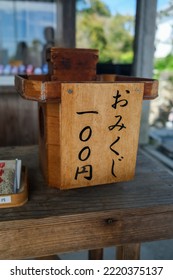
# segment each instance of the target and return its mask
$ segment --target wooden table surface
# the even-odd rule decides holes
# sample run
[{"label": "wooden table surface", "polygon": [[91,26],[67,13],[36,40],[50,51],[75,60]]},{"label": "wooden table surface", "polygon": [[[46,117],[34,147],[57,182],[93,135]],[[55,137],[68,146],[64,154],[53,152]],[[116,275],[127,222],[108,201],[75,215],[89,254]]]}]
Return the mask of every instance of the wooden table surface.
[{"label": "wooden table surface", "polygon": [[135,179],[131,181],[114,184],[62,191],[48,187],[45,183],[39,170],[38,155],[38,146],[27,146],[25,147],[10,147],[0,148],[0,159],[22,158],[23,163],[28,169],[29,201],[23,206],[15,208],[0,209],[0,259],[14,259],[31,258],[65,252],[88,249],[87,250],[120,245],[131,243],[138,243],[148,241],[173,238],[173,177],[164,167],[141,150],[139,151]]}]

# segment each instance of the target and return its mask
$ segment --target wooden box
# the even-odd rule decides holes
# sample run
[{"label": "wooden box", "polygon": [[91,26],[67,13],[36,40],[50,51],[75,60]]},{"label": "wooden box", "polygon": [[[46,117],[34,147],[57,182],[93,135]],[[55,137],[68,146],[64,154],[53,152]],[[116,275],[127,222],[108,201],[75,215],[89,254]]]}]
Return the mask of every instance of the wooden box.
[{"label": "wooden box", "polygon": [[96,65],[98,61],[98,50],[84,49],[71,49],[65,48],[67,49],[61,48],[50,48],[52,49],[48,49],[46,54],[48,63],[49,73],[51,76],[51,80],[60,81],[80,81],[95,80],[96,78]]},{"label": "wooden box", "polygon": [[27,202],[28,200],[28,182],[27,173],[27,169],[24,165],[22,168],[21,181],[21,187],[19,192],[18,193],[6,194],[1,194],[0,197],[0,208],[4,208],[15,207],[21,206]]},{"label": "wooden box", "polygon": [[[44,176],[49,186],[64,189],[76,188],[130,180],[134,177],[136,161],[142,104],[143,99],[152,99],[157,96],[158,88],[158,82],[155,80],[113,75],[96,75],[97,50],[59,49],[54,48],[47,51],[47,58],[49,65],[49,74],[38,76],[16,76],[15,81],[15,85],[18,92],[26,99],[39,101],[39,138],[40,160],[41,167]],[[87,55],[89,58],[87,62]]]}]

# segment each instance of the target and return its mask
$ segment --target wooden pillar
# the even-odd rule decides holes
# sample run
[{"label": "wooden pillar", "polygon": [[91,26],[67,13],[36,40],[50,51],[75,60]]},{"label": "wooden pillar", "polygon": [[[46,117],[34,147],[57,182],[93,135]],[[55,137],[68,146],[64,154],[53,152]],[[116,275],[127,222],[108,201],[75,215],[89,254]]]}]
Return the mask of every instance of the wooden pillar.
[{"label": "wooden pillar", "polygon": [[120,260],[139,260],[140,258],[140,244],[138,243],[134,243],[136,244],[128,244],[120,246],[117,247],[117,259]]},{"label": "wooden pillar", "polygon": [[103,260],[103,248],[99,249],[91,250],[89,250],[88,257],[89,260]]},{"label": "wooden pillar", "polygon": [[57,46],[60,47],[74,48],[75,46],[75,34],[76,18],[75,13],[76,15],[76,0],[57,0],[57,27],[55,37]]},{"label": "wooden pillar", "polygon": [[[144,77],[148,78],[152,78],[153,74],[153,69],[154,47],[154,43],[156,27],[156,20],[157,0],[148,1],[144,0],[137,0],[136,17],[135,35],[134,50],[134,54],[133,75],[136,76]],[[149,127],[148,120],[150,107],[149,106],[149,101],[143,102],[143,107],[141,121],[141,126],[139,143],[144,144],[148,144],[148,131]]]}]

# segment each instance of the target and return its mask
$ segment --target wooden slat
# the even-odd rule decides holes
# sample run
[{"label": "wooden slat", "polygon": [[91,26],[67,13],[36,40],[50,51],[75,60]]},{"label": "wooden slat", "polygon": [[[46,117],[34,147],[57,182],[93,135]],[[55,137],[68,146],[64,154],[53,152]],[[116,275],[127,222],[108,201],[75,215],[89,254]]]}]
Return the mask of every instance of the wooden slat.
[{"label": "wooden slat", "polygon": [[[173,234],[173,227],[172,222],[173,212],[171,212],[138,216],[131,218],[130,216],[117,219],[111,226],[106,223],[110,215],[116,219],[116,212],[105,213],[105,212],[86,214],[85,215],[55,216],[54,210],[50,217],[42,219],[20,219],[20,221],[16,221],[0,222],[0,259],[10,259],[34,257],[74,251],[79,250],[85,250],[89,248],[96,249],[101,246],[106,247],[122,244],[131,243],[137,243],[141,242],[172,238]],[[15,240],[13,246],[9,246],[9,240]],[[43,211],[45,211],[45,207],[43,203]],[[22,245],[24,241],[25,246]]]}]

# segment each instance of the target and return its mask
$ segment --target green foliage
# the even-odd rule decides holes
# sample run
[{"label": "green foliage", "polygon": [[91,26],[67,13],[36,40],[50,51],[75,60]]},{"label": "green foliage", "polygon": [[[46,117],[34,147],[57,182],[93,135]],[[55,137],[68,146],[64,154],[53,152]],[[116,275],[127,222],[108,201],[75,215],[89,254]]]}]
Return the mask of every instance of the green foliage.
[{"label": "green foliage", "polygon": [[123,63],[127,63],[127,64],[132,62],[133,60],[133,51],[132,50],[127,52],[126,52],[121,55],[121,62]]},{"label": "green foliage", "polygon": [[90,7],[83,10],[77,13],[77,47],[86,48],[94,48],[99,50],[100,62],[125,63],[131,63],[133,58],[133,40],[134,18],[128,15],[123,15],[117,14],[113,16],[110,13],[108,9],[105,5],[101,0],[90,0]]},{"label": "green foliage", "polygon": [[173,71],[173,55],[171,54],[167,55],[166,57],[157,59],[155,60],[154,64],[155,74],[156,72],[155,77],[158,78],[161,72],[166,71]]},{"label": "green foliage", "polygon": [[89,1],[90,3],[90,7],[88,7],[84,9],[83,8],[83,13],[90,14],[90,15],[97,14],[101,16],[109,17],[110,16],[110,12],[108,7],[102,2],[99,0],[91,0]]},{"label": "green foliage", "polygon": [[[132,54],[130,57],[129,53],[132,53],[133,47],[133,37],[131,31],[132,28],[134,23],[133,18],[134,17],[123,15],[117,14],[111,18],[110,24],[109,37],[109,41],[115,51],[114,52],[114,56],[113,58],[114,62],[121,61],[122,63],[124,59],[126,56],[126,60],[130,60],[133,56]],[[131,61],[126,61],[129,62]]]}]

